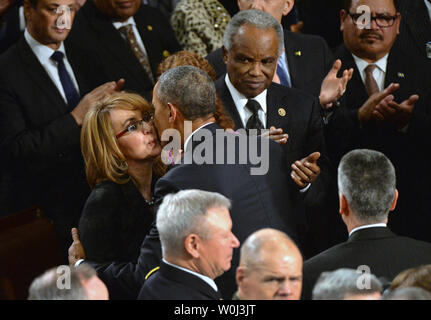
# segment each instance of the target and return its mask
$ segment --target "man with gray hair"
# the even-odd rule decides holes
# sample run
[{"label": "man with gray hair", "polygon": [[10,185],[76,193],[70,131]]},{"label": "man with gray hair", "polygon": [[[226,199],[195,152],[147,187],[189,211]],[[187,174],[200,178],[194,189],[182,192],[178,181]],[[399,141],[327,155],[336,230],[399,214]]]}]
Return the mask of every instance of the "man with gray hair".
[{"label": "man with gray hair", "polygon": [[352,269],[343,268],[330,272],[323,272],[320,276],[313,290],[313,300],[380,300],[382,291],[383,290],[382,285],[378,279],[372,274],[366,274],[362,275],[362,273]]},{"label": "man with gray hair", "polygon": [[234,300],[299,300],[301,295],[302,283],[302,255],[294,242],[283,232],[270,228],[266,228],[258,231],[249,236],[242,246],[241,251],[240,264],[236,271],[236,278],[238,289],[234,296]]},{"label": "man with gray hair", "polygon": [[227,198],[217,193],[198,190],[187,190],[165,196],[157,214],[157,223],[162,249],[163,258],[159,270],[153,275],[149,275],[143,286],[138,299],[145,300],[219,300],[221,295],[214,280],[226,271],[230,269],[233,249],[239,247],[239,241],[232,232],[232,223],[229,212],[231,204]]},{"label": "man with gray hair", "polygon": [[308,260],[304,264],[303,299],[309,299],[314,285],[322,272],[335,270],[341,268],[350,268],[360,270],[361,272],[372,273],[379,277],[390,281],[403,270],[431,262],[431,244],[405,237],[398,236],[391,232],[387,226],[389,212],[394,210],[398,199],[398,193],[396,186],[395,170],[390,160],[383,154],[376,151],[363,149],[351,151],[343,157],[338,168],[339,204],[339,211],[349,234],[348,240],[327,250]]},{"label": "man with gray hair", "polygon": [[[190,66],[181,66],[167,71],[159,79],[154,88],[153,99],[155,124],[165,150],[182,149],[183,153],[180,162],[172,167],[155,185],[155,204],[160,204],[164,196],[181,190],[196,189],[219,193],[232,200],[232,210],[233,232],[241,242],[255,231],[264,227],[269,227],[281,230],[296,240],[297,234],[297,213],[293,209],[294,193],[298,192],[289,183],[290,178],[283,169],[285,165],[284,154],[277,144],[267,139],[225,132],[215,122],[214,118],[216,95],[214,83],[205,72],[198,68]],[[158,231],[155,225],[144,240],[137,263],[112,264],[95,266],[101,278],[107,285],[111,294],[131,299],[136,298],[148,272],[161,264],[161,246]],[[217,286],[225,299],[230,299],[235,291],[235,270],[239,262],[239,252],[235,249],[232,259],[232,268],[217,279]],[[68,260],[73,263],[83,255],[78,254],[82,248],[76,234]]]},{"label": "man with gray hair", "polygon": [[28,300],[108,300],[109,298],[107,289],[104,283],[98,278],[95,270],[86,263],[75,268],[63,265],[50,269],[35,279],[33,281],[29,288],[29,293]]}]

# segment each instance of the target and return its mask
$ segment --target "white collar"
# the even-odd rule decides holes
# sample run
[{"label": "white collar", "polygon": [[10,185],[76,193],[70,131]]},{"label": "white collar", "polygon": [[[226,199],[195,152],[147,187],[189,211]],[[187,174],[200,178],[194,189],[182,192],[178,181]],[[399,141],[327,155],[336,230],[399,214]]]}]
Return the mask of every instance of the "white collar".
[{"label": "white collar", "polygon": [[178,266],[167,261],[163,258],[162,257],[162,261],[168,265],[172,267],[176,268],[185,272],[187,272],[201,279],[207,283],[209,285],[217,292],[218,292],[218,288],[216,284],[213,279],[210,278],[201,274],[195,272],[191,270]]},{"label": "white collar", "polygon": [[[235,104],[238,109],[242,108],[243,109],[247,103],[249,99],[247,98],[234,87],[229,78],[228,74],[226,74],[225,78],[225,82],[231,94],[233,100]],[[266,116],[267,112],[267,89],[264,90],[264,91],[257,96],[250,99],[256,100],[260,105]]]},{"label": "white collar", "polygon": [[371,64],[375,64],[383,73],[386,73],[387,64],[388,60],[389,53],[387,53],[384,57],[377,61],[373,63],[369,63],[362,59],[358,57],[352,53],[352,55],[358,68],[360,73],[362,74],[367,66]]},{"label": "white collar", "polygon": [[186,152],[189,141],[191,141],[192,137],[196,132],[202,128],[211,124],[215,122],[210,122],[208,123],[207,123],[201,126],[192,132],[190,135],[186,140],[184,144],[184,150],[182,151]]},{"label": "white collar", "polygon": [[133,16],[130,16],[128,20],[121,22],[112,22],[115,28],[118,29],[122,27],[130,24],[136,27],[136,24]]},{"label": "white collar", "polygon": [[371,224],[365,225],[355,228],[349,233],[349,237],[355,232],[359,230],[364,229],[378,227],[387,227],[387,224],[385,223],[377,223],[375,224]]},{"label": "white collar", "polygon": [[[24,36],[27,42],[31,49],[38,59],[42,65],[44,65],[48,63],[54,63],[51,59],[52,54],[56,51],[47,46],[42,44],[32,37],[32,35],[28,32],[27,28],[24,33]],[[59,48],[57,51],[59,51],[63,53],[66,58],[66,56],[64,44],[62,41]]]}]

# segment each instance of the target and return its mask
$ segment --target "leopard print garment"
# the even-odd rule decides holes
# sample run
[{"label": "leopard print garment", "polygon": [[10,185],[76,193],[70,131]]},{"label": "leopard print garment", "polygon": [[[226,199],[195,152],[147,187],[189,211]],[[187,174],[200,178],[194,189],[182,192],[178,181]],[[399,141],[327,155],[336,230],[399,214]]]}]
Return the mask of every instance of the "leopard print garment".
[{"label": "leopard print garment", "polygon": [[178,41],[183,46],[184,50],[191,51],[203,56],[208,54],[221,47],[223,35],[230,18],[230,16],[226,9],[216,0],[181,0],[177,5],[171,17],[171,23]]}]

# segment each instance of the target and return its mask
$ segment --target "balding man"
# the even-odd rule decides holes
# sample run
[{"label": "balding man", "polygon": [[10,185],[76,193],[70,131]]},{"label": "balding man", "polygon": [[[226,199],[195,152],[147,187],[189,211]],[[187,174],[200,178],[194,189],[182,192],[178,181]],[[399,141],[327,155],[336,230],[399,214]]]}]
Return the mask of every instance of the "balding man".
[{"label": "balding man", "polygon": [[236,272],[236,279],[238,286],[238,290],[232,299],[245,300],[299,300],[301,294],[302,284],[302,267],[303,261],[302,256],[295,243],[283,232],[274,229],[267,228],[258,231],[249,236],[241,248],[240,264]]}]

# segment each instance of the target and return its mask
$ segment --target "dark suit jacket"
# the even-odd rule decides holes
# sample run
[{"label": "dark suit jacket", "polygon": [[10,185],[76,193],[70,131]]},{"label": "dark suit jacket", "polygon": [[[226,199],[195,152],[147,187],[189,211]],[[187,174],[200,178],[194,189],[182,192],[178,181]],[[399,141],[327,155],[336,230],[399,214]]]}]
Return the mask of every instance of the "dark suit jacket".
[{"label": "dark suit jacket", "polygon": [[[272,83],[268,89],[267,98],[267,128],[274,126],[281,129],[289,135],[288,141],[282,147],[285,152],[287,161],[285,169],[290,175],[291,164],[317,151],[322,153],[318,163],[321,168],[321,174],[305,194],[305,203],[308,207],[307,214],[302,214],[307,219],[303,221],[305,230],[301,233],[301,240],[305,255],[316,254],[315,250],[327,249],[334,244],[328,237],[334,232],[328,232],[326,236],[317,230],[322,228],[319,221],[314,229],[314,224],[324,216],[327,221],[333,217],[339,218],[332,209],[335,205],[328,203],[331,196],[336,200],[335,172],[329,162],[326,152],[320,106],[315,98],[298,90]],[[216,88],[226,110],[234,120],[236,129],[244,128],[241,119],[223,76],[216,81]],[[305,232],[310,227],[319,233],[319,241],[322,246],[310,243],[309,238]],[[286,112],[285,117],[278,114],[279,108],[283,108]],[[331,208],[328,212],[329,217],[323,213],[322,208]],[[330,245],[326,244],[324,238],[329,240]],[[320,216],[316,221],[316,214]],[[318,213],[311,209],[316,208]],[[295,210],[302,210],[300,207]]]},{"label": "dark suit jacket", "polygon": [[401,0],[399,10],[402,16],[399,35],[396,43],[397,47],[403,50],[408,54],[412,55],[412,57],[424,58],[428,60],[426,52],[426,43],[431,42],[431,20],[428,13],[428,9],[425,5],[424,0]]},{"label": "dark suit jacket", "polygon": [[[1,153],[0,200],[2,215],[9,214],[36,204],[42,204],[45,208],[46,214],[53,219],[68,243],[70,243],[70,226],[76,226],[84,203],[89,191],[85,178],[84,167],[80,150],[80,128],[70,113],[69,109],[60,93],[22,36],[18,43],[9,49],[0,59],[0,147]],[[104,82],[103,73],[91,55],[69,42],[65,47],[67,56],[75,75],[82,96]]]},{"label": "dark suit jacket", "polygon": [[99,262],[122,261],[136,261],[139,255],[141,245],[146,235],[150,229],[154,218],[152,210],[132,181],[125,184],[118,184],[111,181],[105,181],[98,184],[92,191],[85,204],[80,220],[79,227],[80,239],[85,249],[87,259]]},{"label": "dark suit jacket", "polygon": [[[299,34],[284,30],[285,47],[287,60],[293,88],[302,90],[314,96],[319,96],[322,82],[331,68],[334,60],[332,53],[323,38],[316,36]],[[206,57],[215,70],[218,78],[226,73],[226,67],[222,57],[222,50],[221,47]]]},{"label": "dark suit jacket", "polygon": [[143,286],[138,297],[138,300],[221,300],[220,292],[216,291],[203,280],[189,273],[171,266],[162,261],[160,265],[160,269],[154,274],[150,276]]},{"label": "dark suit jacket", "polygon": [[[407,99],[414,94],[419,94],[420,99],[416,105],[407,132],[403,133],[387,125],[374,126],[369,124],[360,129],[357,116],[357,111],[368,98],[364,85],[352,56],[343,44],[336,53],[336,57],[341,59],[345,68],[355,68],[354,74],[341,101],[341,106],[335,110],[325,130],[327,146],[333,162],[337,166],[342,156],[349,151],[358,148],[363,148],[381,151],[390,159],[396,168],[397,180],[397,187],[400,193],[397,209],[391,215],[390,228],[399,234],[431,242],[431,236],[427,228],[431,223],[431,215],[429,214],[428,199],[431,189],[430,184],[431,172],[422,168],[429,162],[427,153],[431,145],[429,138],[431,131],[431,110],[430,95],[431,79],[429,75],[430,69],[422,60],[412,59],[393,47],[388,59],[385,82],[385,87],[394,82],[399,83],[401,87],[394,95],[396,101],[400,103]],[[412,166],[412,161],[416,164]]]},{"label": "dark suit jacket", "polygon": [[[94,4],[93,1],[87,1],[77,14],[69,38],[76,41],[80,41],[81,45],[96,50],[99,54],[99,58],[111,80],[116,81],[123,77],[126,80],[124,89],[137,92],[149,99],[151,96],[153,85],[136,57],[132,52],[127,42],[113,25],[111,19],[103,15]],[[146,5],[142,5],[134,17],[140,35],[146,49],[153,73],[155,78],[157,74],[157,68],[160,62],[170,54],[180,50],[180,47],[170,26],[170,23],[158,9]]]},{"label": "dark suit jacket", "polygon": [[12,7],[5,13],[3,17],[0,18],[0,55],[7,50],[7,49],[18,41],[22,33],[20,29],[19,12],[19,7],[22,6],[22,1],[16,1]]},{"label": "dark suit jacket", "polygon": [[[239,163],[239,146],[238,139],[235,139],[235,164],[205,164],[200,165],[194,162],[190,164],[182,164],[175,166],[157,182],[155,191],[156,201],[160,202],[166,194],[188,189],[198,189],[220,193],[232,200],[231,215],[233,223],[233,232],[240,242],[244,241],[251,233],[262,228],[269,227],[281,230],[289,234],[293,239],[297,240],[297,231],[296,226],[299,219],[292,210],[292,195],[296,190],[290,189],[289,177],[285,173],[284,167],[285,163],[283,152],[274,142],[269,141],[268,173],[264,175],[251,175],[250,170],[252,166],[249,157],[244,165]],[[160,242],[156,228],[154,227],[143,243],[137,265],[131,263],[127,264],[95,265],[101,278],[107,285],[110,292],[117,292],[123,297],[135,299],[144,280],[146,273],[160,264],[161,256]],[[216,280],[219,289],[225,299],[230,299],[236,289],[235,276],[235,270],[239,263],[239,250],[234,250],[231,269]],[[211,158],[214,162],[216,155],[223,154],[226,163],[227,149],[226,144],[218,144]],[[212,144],[216,140],[214,136],[219,126],[214,123],[205,127],[211,132],[213,139]],[[193,142],[194,149],[200,142]],[[253,141],[248,138],[244,138],[248,141]],[[227,135],[233,137],[232,133]]]},{"label": "dark suit jacket", "polygon": [[391,282],[395,276],[407,269],[425,264],[431,264],[431,244],[409,238],[397,236],[387,228],[376,227],[356,231],[349,237],[348,241],[340,244],[306,261],[303,268],[303,299],[311,299],[312,290],[320,274],[325,271],[332,271],[342,268],[350,268],[357,269],[360,265],[365,265],[369,267],[372,274],[378,277],[382,277]]}]

